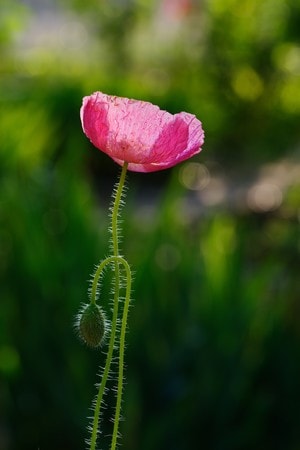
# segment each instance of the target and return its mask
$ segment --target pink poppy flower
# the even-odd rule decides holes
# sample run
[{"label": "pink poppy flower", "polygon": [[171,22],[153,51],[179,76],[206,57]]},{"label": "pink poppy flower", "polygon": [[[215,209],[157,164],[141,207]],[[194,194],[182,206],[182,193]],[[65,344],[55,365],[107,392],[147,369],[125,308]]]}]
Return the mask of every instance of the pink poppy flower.
[{"label": "pink poppy flower", "polygon": [[128,170],[140,172],[151,172],[169,168],[199,153],[204,141],[204,133],[201,122],[194,115],[184,112],[173,115],[148,102],[134,100],[121,97],[107,95],[100,92],[96,92],[90,96],[84,97],[80,113],[83,130],[94,146],[106,153],[116,162],[122,166],[124,162],[128,162]]}]

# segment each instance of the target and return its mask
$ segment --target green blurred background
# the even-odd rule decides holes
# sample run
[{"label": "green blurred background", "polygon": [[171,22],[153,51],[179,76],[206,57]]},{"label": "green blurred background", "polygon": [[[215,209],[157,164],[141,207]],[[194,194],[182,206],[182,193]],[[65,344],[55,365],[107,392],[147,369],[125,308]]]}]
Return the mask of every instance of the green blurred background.
[{"label": "green blurred background", "polygon": [[[111,192],[120,168],[90,144],[80,128],[79,113],[82,97],[96,91],[148,100],[173,113],[184,110],[195,114],[202,120],[207,137],[202,153],[174,169],[156,174],[129,174],[127,204],[123,212],[124,230],[123,250],[135,271],[134,300],[129,320],[126,384],[123,407],[122,442],[123,450],[236,450],[300,450],[300,234],[300,4],[299,0],[56,0],[0,0],[0,344],[0,450],[83,450],[90,405],[95,393],[96,373],[103,362],[103,354],[83,348],[73,332],[73,321],[80,304],[87,299],[88,280],[96,263],[108,253],[108,206]],[[103,449],[108,447],[105,435],[110,433],[115,396],[109,394],[103,426]],[[102,304],[109,314],[109,284],[106,279]]]}]

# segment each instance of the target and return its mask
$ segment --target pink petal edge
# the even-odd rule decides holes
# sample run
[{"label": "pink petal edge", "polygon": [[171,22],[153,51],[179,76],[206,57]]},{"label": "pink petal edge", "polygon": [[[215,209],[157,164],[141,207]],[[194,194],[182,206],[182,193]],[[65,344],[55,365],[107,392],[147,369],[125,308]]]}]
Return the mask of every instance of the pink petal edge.
[{"label": "pink petal edge", "polygon": [[151,172],[169,168],[199,153],[204,142],[204,133],[201,122],[194,115],[184,112],[173,115],[148,102],[107,95],[100,92],[96,92],[90,96],[84,97],[80,113],[83,131],[96,147],[109,155],[118,165],[123,165],[124,161],[128,161],[128,170],[139,172]]}]

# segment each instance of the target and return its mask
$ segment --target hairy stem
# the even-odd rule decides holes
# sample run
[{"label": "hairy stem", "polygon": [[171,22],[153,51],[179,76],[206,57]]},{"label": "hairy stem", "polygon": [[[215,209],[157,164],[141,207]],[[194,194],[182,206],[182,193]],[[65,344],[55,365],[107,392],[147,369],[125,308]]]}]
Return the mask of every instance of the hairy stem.
[{"label": "hairy stem", "polygon": [[[124,162],[119,182],[116,189],[111,217],[112,221],[111,226],[113,255],[110,262],[114,260],[114,281],[115,285],[114,294],[114,301],[112,323],[108,351],[102,378],[100,383],[96,400],[92,428],[90,443],[90,450],[95,450],[97,438],[101,408],[105,388],[109,374],[111,365],[116,337],[117,323],[119,304],[120,278],[119,261],[124,260],[119,255],[118,226],[118,217],[128,164]],[[95,301],[96,296],[97,284],[101,272],[108,262],[106,263],[109,258],[101,263],[96,272],[92,288],[91,302]],[[128,288],[126,291],[126,298],[127,296]]]},{"label": "hairy stem", "polygon": [[117,399],[112,440],[111,446],[111,450],[115,450],[117,445],[118,431],[121,411],[121,407],[123,386],[124,363],[125,345],[125,339],[127,324],[127,320],[130,302],[131,284],[132,279],[131,275],[131,271],[129,266],[126,260],[124,260],[124,267],[126,271],[126,293],[123,312],[121,330],[120,336],[119,359],[118,383],[117,386]]}]

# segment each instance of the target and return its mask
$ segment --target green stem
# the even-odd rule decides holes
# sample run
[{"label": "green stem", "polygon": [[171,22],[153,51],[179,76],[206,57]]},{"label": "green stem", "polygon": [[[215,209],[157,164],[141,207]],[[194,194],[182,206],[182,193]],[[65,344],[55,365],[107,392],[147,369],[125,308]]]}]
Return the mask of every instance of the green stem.
[{"label": "green stem", "polygon": [[[128,164],[127,162],[124,162],[124,165],[122,167],[122,171],[120,177],[120,178],[116,191],[115,198],[113,206],[112,215],[112,234],[113,248],[113,252],[114,256],[118,256],[119,251],[118,232],[118,219],[119,209],[122,197],[122,194],[125,182],[126,175]],[[116,267],[117,269],[118,265],[116,262]]]},{"label": "green stem", "polygon": [[[112,322],[111,331],[107,356],[103,373],[96,400],[90,443],[90,450],[96,450],[96,445],[101,407],[103,397],[109,373],[112,360],[116,336],[119,301],[120,280],[119,263],[123,259],[119,257],[118,228],[118,216],[127,169],[128,164],[124,162],[119,182],[116,189],[112,212],[112,222],[111,226],[113,250],[113,255],[110,262],[114,259],[115,265],[115,280],[114,301]],[[93,284],[92,291],[91,301],[95,303],[97,285],[100,274],[107,263],[105,262],[110,258],[108,258],[102,262],[96,272]],[[101,264],[102,266],[100,271]]]},{"label": "green stem", "polygon": [[125,259],[123,262],[126,273],[126,293],[124,305],[122,321],[120,337],[119,358],[119,370],[118,374],[117,395],[116,409],[114,421],[113,435],[112,437],[111,450],[115,450],[117,445],[118,431],[121,411],[121,407],[123,387],[124,362],[125,346],[125,339],[127,324],[127,320],[130,302],[131,284],[132,279],[131,275],[131,271],[129,265]]}]

